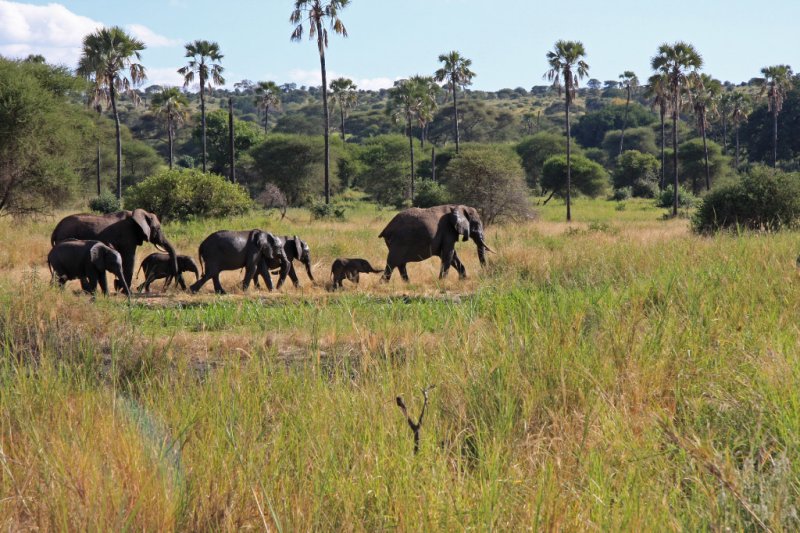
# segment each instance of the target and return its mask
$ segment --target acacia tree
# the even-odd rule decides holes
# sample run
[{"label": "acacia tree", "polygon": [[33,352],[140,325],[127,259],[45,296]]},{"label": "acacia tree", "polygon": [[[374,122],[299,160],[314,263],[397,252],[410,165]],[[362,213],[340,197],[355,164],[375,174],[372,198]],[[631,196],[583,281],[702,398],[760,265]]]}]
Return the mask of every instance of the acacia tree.
[{"label": "acacia tree", "polygon": [[281,103],[281,90],[274,81],[262,81],[257,84],[254,91],[256,95],[255,103],[258,109],[263,111],[264,115],[264,132],[266,135],[268,128],[268,119],[270,109],[280,109]]},{"label": "acacia tree", "polygon": [[102,28],[86,36],[83,41],[81,55],[76,73],[92,82],[91,97],[92,102],[97,105],[110,104],[115,122],[116,140],[116,149],[117,199],[122,199],[122,151],[120,122],[117,107],[117,94],[128,94],[135,103],[138,98],[133,88],[146,79],[145,69],[140,62],[141,58],[140,52],[145,49],[145,44],[129,35],[121,27],[115,26],[108,28]]},{"label": "acacia tree", "polygon": [[154,95],[151,101],[151,111],[158,117],[165,121],[168,135],[169,155],[169,169],[173,168],[174,155],[173,154],[175,129],[177,125],[185,123],[188,113],[188,98],[175,87],[162,88],[164,89]]},{"label": "acacia tree", "polygon": [[777,166],[778,116],[782,109],[786,94],[792,87],[792,71],[790,66],[786,65],[776,65],[762,68],[761,71],[764,77],[756,80],[757,84],[761,86],[761,96],[766,94],[768,101],[768,109],[772,113],[773,121],[773,167]]},{"label": "acacia tree", "polygon": [[571,105],[575,98],[579,80],[588,76],[589,66],[583,59],[587,54],[581,41],[568,41],[560,40],[555,43],[554,50],[547,53],[547,58],[550,68],[544,75],[547,80],[553,82],[553,86],[558,89],[559,95],[563,92],[565,96],[565,125],[567,140],[566,207],[567,211],[566,216],[567,221],[571,221],[571,134],[569,117]]},{"label": "acacia tree", "polygon": [[673,129],[672,133],[673,149],[674,190],[673,197],[673,216],[677,216],[678,208],[679,184],[678,155],[678,144],[677,135],[679,116],[680,111],[683,105],[683,98],[687,91],[691,78],[703,65],[702,57],[691,44],[680,41],[672,44],[665,43],[660,46],[656,55],[651,59],[651,66],[657,73],[665,76],[671,99],[670,107],[672,114]]},{"label": "acacia tree", "polygon": [[701,74],[692,78],[692,82],[690,87],[692,106],[700,133],[703,141],[706,185],[706,191],[710,190],[710,172],[707,139],[707,130],[709,126],[709,116],[714,116],[717,112],[717,103],[718,97],[721,91],[721,83],[707,74]]},{"label": "acacia tree", "polygon": [[219,63],[223,58],[218,43],[205,40],[196,40],[185,45],[185,58],[191,58],[187,65],[177,70],[184,78],[184,87],[188,87],[198,75],[200,87],[202,142],[202,166],[203,172],[207,172],[207,146],[206,125],[205,92],[206,86],[217,85],[223,85],[225,81],[222,75],[224,69]]},{"label": "acacia tree", "polygon": [[456,153],[459,153],[459,143],[460,145],[458,112],[457,99],[457,91],[459,88],[463,89],[471,84],[476,74],[469,68],[473,62],[469,59],[464,57],[457,51],[452,51],[446,54],[441,54],[438,59],[442,63],[442,67],[436,71],[434,76],[436,81],[441,82],[446,82],[449,86],[453,97],[454,125],[456,148]]},{"label": "acacia tree", "polygon": [[660,128],[661,132],[660,141],[661,166],[660,171],[659,189],[663,190],[665,186],[665,145],[666,141],[665,134],[665,119],[668,112],[671,99],[669,92],[669,86],[667,77],[663,74],[654,74],[649,78],[648,83],[647,95],[651,98],[651,109],[658,109],[660,120]]},{"label": "acacia tree", "polygon": [[331,94],[334,101],[339,106],[340,112],[340,117],[341,135],[342,141],[345,141],[345,119],[349,112],[357,103],[357,86],[349,79],[341,77],[331,81],[330,86]]},{"label": "acacia tree", "polygon": [[620,141],[619,155],[622,155],[624,143],[624,137],[628,119],[629,106],[632,94],[639,87],[639,80],[635,73],[631,71],[626,71],[618,77],[621,79],[620,85],[626,92],[626,102],[625,111]]},{"label": "acacia tree", "polygon": [[309,40],[316,39],[320,62],[322,87],[324,136],[324,178],[325,200],[327,205],[330,201],[330,164],[329,123],[327,74],[326,67],[325,50],[328,45],[328,32],[323,23],[328,20],[331,29],[337,34],[347,37],[347,31],[339,16],[339,11],[343,9],[349,4],[349,0],[295,0],[295,7],[290,16],[290,22],[296,25],[291,35],[291,41],[301,41],[304,31],[304,25],[308,25]]},{"label": "acacia tree", "polygon": [[747,121],[751,108],[751,99],[746,93],[738,92],[734,92],[731,96],[731,121],[735,129],[735,161],[734,159],[735,168],[738,170],[740,158],[740,150],[739,133],[741,124]]}]

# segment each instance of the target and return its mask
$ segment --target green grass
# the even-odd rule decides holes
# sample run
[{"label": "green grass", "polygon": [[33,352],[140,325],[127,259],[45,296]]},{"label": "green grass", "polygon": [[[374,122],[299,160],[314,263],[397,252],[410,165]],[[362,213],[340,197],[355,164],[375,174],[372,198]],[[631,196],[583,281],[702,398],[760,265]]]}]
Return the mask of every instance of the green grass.
[{"label": "green grass", "polygon": [[[759,529],[759,521],[773,530],[797,530],[800,493],[800,337],[795,265],[797,233],[694,236],[683,221],[660,221],[660,211],[635,200],[618,212],[612,202],[577,200],[573,226],[562,224],[563,204],[546,205],[538,222],[489,228],[488,236],[498,253],[482,273],[470,262],[470,279],[439,282],[422,265],[412,272],[411,286],[397,280],[329,294],[320,287],[217,297],[209,294],[134,300],[130,308],[122,298],[97,299],[51,289],[20,264],[18,282],[0,281],[0,524],[6,528],[81,529],[235,529],[264,527],[282,530],[374,530],[555,529],[654,530]],[[232,226],[302,232],[324,265],[338,249],[380,259],[384,246],[374,237],[391,214],[360,207],[347,222],[311,222],[298,210],[283,222],[256,216],[227,221]],[[401,394],[415,419],[423,402],[419,389],[434,384],[421,433],[421,450],[414,456],[412,435],[394,400]],[[166,228],[181,248],[192,249],[210,229],[200,222]]]}]

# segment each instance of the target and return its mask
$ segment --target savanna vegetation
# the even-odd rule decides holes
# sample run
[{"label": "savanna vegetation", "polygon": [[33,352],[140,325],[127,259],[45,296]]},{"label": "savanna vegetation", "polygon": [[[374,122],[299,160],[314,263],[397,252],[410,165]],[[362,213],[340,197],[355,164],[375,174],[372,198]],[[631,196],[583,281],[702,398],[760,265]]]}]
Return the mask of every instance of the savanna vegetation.
[{"label": "savanna vegetation", "polygon": [[[140,52],[147,46],[115,26],[86,35],[77,69],[48,64],[43,57],[0,60],[0,524],[5,529],[125,530],[489,530],[798,530],[800,334],[797,324],[797,224],[800,217],[800,80],[787,65],[767,66],[758,77],[738,84],[714,79],[691,43],[666,43],[654,50],[651,73],[624,72],[609,82],[592,78],[590,50],[578,41],[560,41],[543,54],[550,68],[529,77],[549,84],[485,91],[470,89],[481,68],[456,50],[441,54],[437,71],[412,75],[381,91],[363,90],[346,77],[327,81],[328,63],[345,28],[349,0],[295,0],[287,40],[311,39],[320,63],[322,87],[244,80],[226,84],[224,44],[200,39],[185,44],[184,88],[148,86]],[[214,230],[262,228],[280,236],[298,235],[310,245],[315,280],[274,291],[240,289],[241,272],[222,274],[231,294],[164,292],[104,297],[51,287],[46,262],[53,226],[63,216],[81,211],[112,212],[140,207],[158,215],[174,248],[191,256]],[[410,264],[412,283],[367,276],[337,292],[330,292],[330,264],[336,257],[361,257],[383,267],[387,250],[377,236],[399,208],[465,203],[479,210],[493,254],[483,269],[469,243],[457,245],[469,277],[438,279],[438,260]],[[137,265],[153,248],[139,247]]]}]

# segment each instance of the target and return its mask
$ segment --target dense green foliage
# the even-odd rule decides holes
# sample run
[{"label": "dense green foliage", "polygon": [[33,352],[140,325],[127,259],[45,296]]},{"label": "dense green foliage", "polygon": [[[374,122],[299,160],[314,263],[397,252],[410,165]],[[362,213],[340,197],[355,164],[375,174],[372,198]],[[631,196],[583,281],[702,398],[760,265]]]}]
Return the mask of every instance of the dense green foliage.
[{"label": "dense green foliage", "polygon": [[660,163],[653,155],[639,152],[634,150],[626,150],[617,160],[615,169],[612,175],[614,188],[618,189],[630,187],[633,196],[652,198],[657,187],[659,179]]},{"label": "dense green foliage", "polygon": [[721,186],[708,193],[701,202],[693,219],[693,225],[696,231],[706,232],[733,227],[764,230],[775,230],[794,227],[800,217],[800,173],[787,173],[761,166],[755,166],[739,180]]},{"label": "dense green foliage", "polygon": [[[625,114],[625,105],[607,105],[596,111],[588,112],[580,117],[572,129],[575,138],[583,147],[600,147],[603,143],[606,134],[613,130],[622,130]],[[631,129],[650,125],[656,122],[657,116],[638,103],[632,103],[629,109],[627,126]],[[633,149],[631,145],[627,144],[628,132],[626,128],[626,149]]]},{"label": "dense green foliage", "polygon": [[91,210],[98,213],[105,214],[113,213],[119,211],[122,207],[121,203],[114,193],[106,191],[90,200],[88,205]]},{"label": "dense green foliage", "polygon": [[130,210],[141,208],[155,213],[163,220],[174,220],[183,221],[198,217],[226,217],[244,213],[252,207],[252,202],[246,190],[240,186],[229,182],[224,177],[211,173],[204,173],[198,169],[175,169],[161,171],[127,190],[125,198],[125,207]]},{"label": "dense green foliage", "polygon": [[522,139],[517,146],[516,150],[519,155],[526,174],[527,181],[530,187],[535,188],[540,186],[543,167],[546,160],[552,156],[566,153],[566,137],[561,134],[546,132],[541,132],[536,134]]},{"label": "dense green foliage", "polygon": [[[603,167],[583,156],[573,155],[571,159],[571,182],[573,191],[591,197],[597,197],[603,195],[610,185],[608,173]],[[564,196],[566,187],[567,167],[567,159],[565,155],[557,155],[549,158],[544,162],[542,180],[541,185],[544,193],[549,192],[556,196]]]},{"label": "dense green foliage", "polygon": [[406,201],[410,192],[410,164],[408,155],[409,149],[408,139],[400,135],[384,135],[366,140],[359,156],[361,163],[361,170],[356,179],[356,183],[372,196],[374,200],[382,205],[399,206],[403,205]]},{"label": "dense green foliage", "polygon": [[413,200],[413,206],[423,208],[452,203],[450,199],[450,195],[447,189],[439,183],[429,179],[422,179],[417,183],[415,196]]},{"label": "dense green foliage", "polygon": [[[660,153],[656,143],[656,136],[652,128],[648,127],[639,127],[625,130],[625,150],[633,150],[644,153],[655,155]],[[615,161],[619,154],[620,137],[622,133],[621,130],[613,130],[606,133],[602,142],[602,147],[606,154],[608,161]]]},{"label": "dense green foliage", "polygon": [[[209,113],[206,117],[206,127],[208,158],[211,171],[220,174],[227,174],[229,170],[229,148],[228,113],[223,110],[216,110]],[[256,123],[234,119],[234,139],[235,157],[237,165],[247,158],[248,152],[252,147],[257,145],[263,138],[263,133]],[[202,129],[198,124],[193,131],[193,135],[198,143],[202,138]]]},{"label": "dense green foliage", "polygon": [[530,212],[527,188],[524,179],[524,174],[519,157],[511,147],[499,145],[489,146],[462,145],[461,152],[450,161],[445,172],[445,182],[451,198],[454,202],[472,206],[479,210],[484,224],[490,224],[503,219],[513,219],[527,216]]},{"label": "dense green foliage", "polygon": [[[705,188],[705,154],[702,139],[692,139],[679,145],[679,162],[680,182],[696,195]],[[707,143],[709,163],[709,169],[712,186],[730,172],[729,158],[722,155],[721,146],[710,140]]]}]

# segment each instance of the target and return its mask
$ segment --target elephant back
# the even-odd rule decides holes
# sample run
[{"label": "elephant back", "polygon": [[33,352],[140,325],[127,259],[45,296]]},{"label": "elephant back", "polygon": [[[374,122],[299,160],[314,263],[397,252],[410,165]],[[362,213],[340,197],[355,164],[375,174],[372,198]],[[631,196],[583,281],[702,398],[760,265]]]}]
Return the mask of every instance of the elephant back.
[{"label": "elephant back", "polygon": [[393,241],[406,239],[417,240],[426,238],[433,239],[436,233],[441,216],[436,212],[430,209],[410,208],[399,213],[391,220],[380,234],[379,237],[384,239],[388,245]]},{"label": "elephant back", "polygon": [[104,215],[82,214],[69,215],[61,220],[56,226],[51,235],[51,245],[70,239],[89,240],[102,240],[101,233],[111,225],[130,216],[130,212],[120,211],[121,212]]}]

